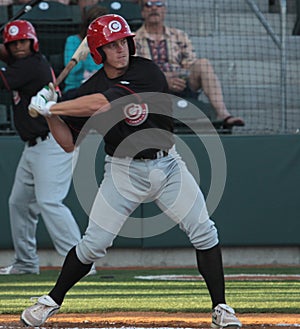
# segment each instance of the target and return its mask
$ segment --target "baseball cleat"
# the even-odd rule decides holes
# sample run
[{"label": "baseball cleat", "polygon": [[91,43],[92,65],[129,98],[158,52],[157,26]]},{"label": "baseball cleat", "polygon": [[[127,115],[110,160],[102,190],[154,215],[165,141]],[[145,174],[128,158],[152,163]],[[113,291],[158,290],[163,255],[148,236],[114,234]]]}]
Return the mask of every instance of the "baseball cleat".
[{"label": "baseball cleat", "polygon": [[235,315],[235,311],[229,306],[225,304],[219,304],[213,309],[212,318],[212,323],[211,327],[213,328],[217,328],[222,329],[222,328],[231,329],[237,329],[242,327],[241,323]]},{"label": "baseball cleat", "polygon": [[0,270],[0,275],[13,275],[30,274],[39,274],[39,271],[29,271],[21,270],[14,266],[14,264],[4,267],[1,267]]},{"label": "baseball cleat", "polygon": [[95,264],[93,264],[92,268],[90,270],[86,275],[86,278],[88,276],[92,276],[97,274],[97,272]]},{"label": "baseball cleat", "polygon": [[[33,305],[24,310],[21,315],[21,321],[27,326],[38,327],[43,324],[44,324],[47,319],[58,312],[60,308],[60,306],[54,302],[54,301],[51,297],[47,295],[43,295],[37,299],[37,302]],[[31,300],[38,298],[36,297],[32,297]]]}]

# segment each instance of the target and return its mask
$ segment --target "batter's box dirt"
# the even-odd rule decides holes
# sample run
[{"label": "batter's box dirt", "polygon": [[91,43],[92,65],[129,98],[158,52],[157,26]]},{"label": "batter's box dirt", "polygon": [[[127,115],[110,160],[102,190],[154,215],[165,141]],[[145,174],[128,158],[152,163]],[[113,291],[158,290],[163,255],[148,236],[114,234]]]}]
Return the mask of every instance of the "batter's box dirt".
[{"label": "batter's box dirt", "polygon": [[[69,329],[70,328],[86,329],[107,328],[139,329],[144,328],[163,328],[168,329],[177,328],[194,328],[203,329],[210,328],[211,320],[210,314],[198,313],[178,313],[150,312],[113,312],[111,313],[71,314],[58,314],[49,319],[40,329],[45,328]],[[260,329],[295,329],[300,328],[300,314],[237,314],[243,324],[243,328]],[[0,329],[8,329],[27,328],[21,324],[18,315],[0,315]]]}]

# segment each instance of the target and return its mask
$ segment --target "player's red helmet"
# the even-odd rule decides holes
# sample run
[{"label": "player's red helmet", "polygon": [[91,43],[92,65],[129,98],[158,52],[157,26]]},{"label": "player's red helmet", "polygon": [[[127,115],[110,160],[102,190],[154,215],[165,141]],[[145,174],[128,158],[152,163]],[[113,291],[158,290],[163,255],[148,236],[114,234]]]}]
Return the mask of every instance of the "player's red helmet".
[{"label": "player's red helmet", "polygon": [[133,39],[135,35],[131,30],[128,24],[124,18],[118,15],[112,14],[108,14],[97,18],[89,25],[87,33],[87,40],[90,52],[96,64],[100,64],[105,61],[105,55],[103,51],[101,51],[101,47],[107,44],[118,40],[124,38],[128,38],[129,53],[132,55],[135,53],[135,45]]},{"label": "player's red helmet", "polygon": [[3,32],[3,42],[5,45],[8,43],[19,40],[26,39],[32,40],[32,46],[34,51],[37,52],[39,49],[39,45],[37,35],[35,30],[33,26],[29,21],[23,20],[16,20],[6,24],[6,25]]}]

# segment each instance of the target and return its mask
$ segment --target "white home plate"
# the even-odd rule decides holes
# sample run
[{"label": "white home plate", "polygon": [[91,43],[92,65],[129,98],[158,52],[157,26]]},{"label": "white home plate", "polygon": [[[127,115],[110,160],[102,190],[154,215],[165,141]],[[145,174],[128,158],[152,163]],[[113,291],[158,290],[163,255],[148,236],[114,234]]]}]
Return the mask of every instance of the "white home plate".
[{"label": "white home plate", "polygon": [[[268,280],[272,281],[291,280],[300,280],[300,275],[292,275],[280,274],[276,275],[264,274],[232,274],[230,275],[225,275],[225,280],[236,280],[247,281],[245,280],[254,281],[264,281]],[[179,275],[173,274],[175,275],[156,275],[140,276],[136,276],[133,278],[144,280],[155,280],[176,281],[194,281],[203,280],[202,276],[198,275]]]}]

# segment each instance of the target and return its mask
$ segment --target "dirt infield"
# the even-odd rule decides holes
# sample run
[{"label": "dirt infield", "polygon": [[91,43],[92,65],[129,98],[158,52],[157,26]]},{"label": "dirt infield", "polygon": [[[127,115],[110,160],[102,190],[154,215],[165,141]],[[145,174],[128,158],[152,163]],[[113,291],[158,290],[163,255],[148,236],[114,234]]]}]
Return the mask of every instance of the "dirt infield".
[{"label": "dirt infield", "polygon": [[[178,313],[148,312],[111,312],[113,313],[69,314],[58,314],[49,319],[43,327],[48,328],[95,328],[130,327],[155,328],[159,327],[186,328],[210,328],[211,319],[210,314],[196,313]],[[281,328],[290,329],[300,327],[300,314],[239,314],[239,318],[243,324],[243,328],[260,328],[275,329]],[[20,323],[18,315],[0,315],[0,328],[20,328],[25,327]]]}]

